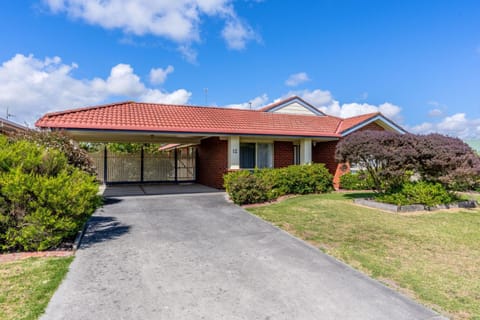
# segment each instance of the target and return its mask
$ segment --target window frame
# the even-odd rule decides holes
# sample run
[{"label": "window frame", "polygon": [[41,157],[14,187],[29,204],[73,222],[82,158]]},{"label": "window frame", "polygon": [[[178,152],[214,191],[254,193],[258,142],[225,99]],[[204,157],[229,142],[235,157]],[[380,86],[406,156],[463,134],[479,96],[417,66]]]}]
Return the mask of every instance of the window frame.
[{"label": "window frame", "polygon": [[[240,169],[247,170],[253,170],[259,168],[259,169],[268,168],[274,168],[274,142],[256,142],[244,141],[246,142],[241,142],[240,145],[239,152],[241,153],[241,149],[242,144],[254,144],[255,146],[254,163],[254,167],[252,168],[248,168],[242,167],[241,163],[241,159],[239,165]],[[266,167],[260,168],[258,166],[258,145],[261,144],[270,145],[269,150],[271,151],[269,161],[271,165],[270,167]],[[241,158],[241,154],[240,155],[240,160]]]}]

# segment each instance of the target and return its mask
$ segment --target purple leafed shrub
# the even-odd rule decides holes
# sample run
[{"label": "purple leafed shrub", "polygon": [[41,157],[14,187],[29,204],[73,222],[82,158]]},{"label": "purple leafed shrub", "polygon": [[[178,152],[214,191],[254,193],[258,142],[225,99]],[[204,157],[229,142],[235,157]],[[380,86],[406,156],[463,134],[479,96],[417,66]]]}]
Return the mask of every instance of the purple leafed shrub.
[{"label": "purple leafed shrub", "polygon": [[384,131],[361,131],[349,135],[337,145],[336,154],[336,159],[341,162],[354,163],[364,168],[371,177],[377,191],[384,192],[397,188],[409,180],[412,174],[418,174],[421,180],[434,183],[438,182],[451,189],[465,189],[473,187],[480,177],[480,158],[469,146],[459,139],[437,134],[422,135],[402,134]]},{"label": "purple leafed shrub", "polygon": [[417,142],[416,146],[417,150],[417,155],[416,160],[417,164],[416,169],[425,181],[439,182],[448,187],[454,189],[467,189],[475,185],[480,176],[480,158],[472,149],[472,148],[460,139],[437,134],[430,134],[416,136]]}]

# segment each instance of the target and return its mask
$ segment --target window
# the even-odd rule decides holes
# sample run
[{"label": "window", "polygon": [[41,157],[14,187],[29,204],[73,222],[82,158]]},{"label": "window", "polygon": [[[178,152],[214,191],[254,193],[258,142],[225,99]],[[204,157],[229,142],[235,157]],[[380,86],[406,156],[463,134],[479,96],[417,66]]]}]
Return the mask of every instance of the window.
[{"label": "window", "polygon": [[255,149],[256,144],[254,143],[241,143],[240,146],[240,168],[255,168],[255,158],[256,154]]},{"label": "window", "polygon": [[240,143],[240,167],[245,169],[262,168],[269,168],[273,167],[273,144],[265,143]]},{"label": "window", "polygon": [[272,158],[273,150],[273,144],[260,143],[258,144],[257,145],[257,161],[256,166],[259,168],[269,168],[273,167],[273,162]]},{"label": "window", "polygon": [[300,163],[300,145],[294,145],[294,165],[299,165]]}]

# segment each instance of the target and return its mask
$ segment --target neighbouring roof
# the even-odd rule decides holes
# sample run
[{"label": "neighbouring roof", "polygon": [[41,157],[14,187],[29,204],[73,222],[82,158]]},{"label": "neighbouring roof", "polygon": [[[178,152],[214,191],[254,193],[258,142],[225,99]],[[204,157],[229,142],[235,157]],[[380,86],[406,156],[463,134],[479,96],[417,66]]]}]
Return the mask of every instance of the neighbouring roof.
[{"label": "neighbouring roof", "polygon": [[112,130],[172,133],[218,134],[287,136],[308,137],[323,137],[340,138],[345,131],[360,125],[367,120],[379,116],[378,113],[345,119],[329,116],[316,116],[285,114],[258,110],[248,110],[212,107],[143,103],[129,101],[98,106],[68,110],[60,112],[48,113],[38,120],[35,125],[41,128],[46,128],[72,130]]},{"label": "neighbouring roof", "polygon": [[0,132],[14,132],[25,131],[29,130],[29,128],[6,119],[0,117]]},{"label": "neighbouring roof", "polygon": [[273,103],[258,109],[258,111],[269,112],[275,112],[292,105],[297,104],[301,106],[307,110],[312,113],[312,115],[322,116],[326,116],[326,114],[321,111],[317,108],[311,104],[307,102],[301,98],[297,96],[293,96]]}]

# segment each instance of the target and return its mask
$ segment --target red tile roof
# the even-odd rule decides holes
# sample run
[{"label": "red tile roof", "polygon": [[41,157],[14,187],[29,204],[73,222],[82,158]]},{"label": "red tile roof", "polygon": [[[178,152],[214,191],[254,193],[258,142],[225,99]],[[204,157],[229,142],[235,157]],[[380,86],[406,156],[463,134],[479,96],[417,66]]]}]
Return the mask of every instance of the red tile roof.
[{"label": "red tile roof", "polygon": [[379,114],[371,114],[345,119],[329,116],[315,116],[284,114],[254,110],[247,110],[211,107],[129,102],[118,103],[68,110],[60,112],[48,113],[38,120],[35,125],[41,128],[112,130],[123,130],[171,133],[218,134],[263,135],[312,137],[340,137],[342,132],[355,126]]},{"label": "red tile roof", "polygon": [[381,115],[381,113],[377,112],[376,113],[372,113],[366,114],[361,115],[343,119],[340,123],[340,124],[336,131],[339,133],[341,133],[345,131],[361,124],[376,116]]},{"label": "red tile roof", "polygon": [[338,118],[279,114],[248,110],[208,107],[172,105],[129,102],[77,109],[47,114],[37,121],[35,126],[43,128],[82,129],[127,130],[192,133],[242,134],[265,135],[307,136],[312,137],[322,136],[337,137],[335,130],[338,126]]}]

